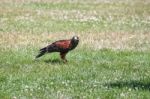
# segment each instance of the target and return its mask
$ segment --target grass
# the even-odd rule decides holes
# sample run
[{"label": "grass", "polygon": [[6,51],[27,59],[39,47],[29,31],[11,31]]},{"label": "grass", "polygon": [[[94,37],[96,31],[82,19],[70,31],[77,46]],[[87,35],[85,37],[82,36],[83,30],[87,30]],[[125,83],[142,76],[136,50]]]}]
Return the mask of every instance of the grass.
[{"label": "grass", "polygon": [[141,32],[149,32],[149,16],[149,3],[130,2],[116,3],[101,3],[95,4],[74,3],[65,2],[57,3],[32,2],[23,2],[19,3],[15,3],[13,4],[7,3],[1,4],[1,12],[0,16],[2,17],[2,25],[0,29],[2,31],[6,32],[6,31],[10,32],[16,30],[14,31],[27,32],[39,33],[44,32],[63,32],[61,31],[67,32],[71,32],[69,31],[76,32],[104,32],[102,31],[109,32]]},{"label": "grass", "polygon": [[[150,8],[148,0],[143,1],[139,0],[130,1],[126,0],[125,1],[111,0],[106,1],[100,0],[74,1],[60,0],[56,2],[52,0],[44,0],[43,2],[36,0],[29,0],[28,2],[15,0],[16,1],[10,0],[6,1],[2,0],[0,2],[0,77],[0,98],[5,99],[72,99],[113,99],[149,99],[150,85],[149,74],[150,76],[150,50],[149,52],[150,42],[149,38],[150,34],[150,22],[149,18],[150,14],[149,10]],[[33,60],[37,54],[39,49],[56,40],[70,38],[74,35],[78,35],[80,38],[80,42],[78,47],[67,55],[68,63],[64,64],[59,58],[59,53],[48,54],[37,60]]]},{"label": "grass", "polygon": [[[91,51],[78,50],[72,54],[70,53],[67,58],[70,59],[68,64],[64,64],[57,58],[57,54],[51,54],[51,60],[49,60],[49,56],[47,55],[42,59],[35,61],[33,59],[33,51],[27,51],[30,49],[26,49],[27,52],[23,51],[20,52],[16,51],[10,52],[12,51],[1,53],[4,60],[1,60],[1,76],[0,80],[1,88],[1,92],[5,94],[5,96],[12,97],[14,96],[18,98],[50,98],[61,98],[59,97],[68,98],[99,98],[97,97],[106,98],[124,97],[128,98],[132,97],[137,98],[149,97],[149,92],[150,88],[149,83],[149,72],[150,66],[149,68],[150,63],[149,61],[150,57],[150,53],[136,52],[132,52],[124,51],[119,52],[108,50],[102,50],[91,53]],[[144,94],[141,97],[140,93]],[[125,96],[120,96],[122,94]],[[2,62],[5,60],[5,63]]]}]

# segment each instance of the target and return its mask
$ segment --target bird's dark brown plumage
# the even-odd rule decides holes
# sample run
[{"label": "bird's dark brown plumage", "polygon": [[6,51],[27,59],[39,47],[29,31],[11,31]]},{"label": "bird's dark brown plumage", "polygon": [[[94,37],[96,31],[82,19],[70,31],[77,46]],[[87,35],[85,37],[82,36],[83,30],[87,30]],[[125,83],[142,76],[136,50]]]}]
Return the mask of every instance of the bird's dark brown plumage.
[{"label": "bird's dark brown plumage", "polygon": [[60,52],[60,56],[63,61],[64,59],[64,62],[68,62],[67,61],[65,57],[67,53],[75,48],[77,47],[75,46],[77,46],[79,42],[79,38],[77,36],[73,36],[75,37],[72,37],[72,39],[66,40],[60,40],[53,43],[49,45],[48,46],[41,49],[40,48],[40,53],[35,57],[38,58],[45,54],[45,53]]}]

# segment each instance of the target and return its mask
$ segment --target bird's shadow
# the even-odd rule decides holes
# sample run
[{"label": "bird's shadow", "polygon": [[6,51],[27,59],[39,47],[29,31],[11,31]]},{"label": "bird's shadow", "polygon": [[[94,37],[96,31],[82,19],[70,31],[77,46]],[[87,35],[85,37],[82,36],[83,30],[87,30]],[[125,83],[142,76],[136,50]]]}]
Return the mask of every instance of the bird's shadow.
[{"label": "bird's shadow", "polygon": [[105,83],[104,86],[107,86],[109,88],[122,88],[126,87],[129,88],[133,89],[137,90],[135,89],[149,90],[150,92],[150,82],[146,82],[140,81],[133,80],[129,81],[120,81],[109,83]]},{"label": "bird's shadow", "polygon": [[64,62],[59,59],[47,59],[49,60],[44,60],[45,63],[58,64],[62,64]]}]

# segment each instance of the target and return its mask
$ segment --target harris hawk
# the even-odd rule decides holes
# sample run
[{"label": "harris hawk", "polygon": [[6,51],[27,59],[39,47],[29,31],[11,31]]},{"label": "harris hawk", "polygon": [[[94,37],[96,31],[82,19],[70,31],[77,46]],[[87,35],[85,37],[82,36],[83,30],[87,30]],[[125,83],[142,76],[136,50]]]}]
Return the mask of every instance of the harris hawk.
[{"label": "harris hawk", "polygon": [[61,40],[54,42],[51,44],[41,49],[40,48],[39,54],[35,57],[38,58],[42,56],[46,53],[59,52],[60,54],[61,59],[65,62],[67,62],[67,61],[66,57],[65,57],[68,52],[76,48],[79,42],[79,37],[77,36],[73,36],[71,39],[67,40]]}]

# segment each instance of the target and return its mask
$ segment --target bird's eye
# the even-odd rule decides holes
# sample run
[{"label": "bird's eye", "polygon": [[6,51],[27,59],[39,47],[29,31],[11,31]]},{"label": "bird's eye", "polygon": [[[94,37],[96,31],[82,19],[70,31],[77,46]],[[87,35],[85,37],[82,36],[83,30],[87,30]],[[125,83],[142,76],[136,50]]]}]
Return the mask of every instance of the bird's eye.
[{"label": "bird's eye", "polygon": [[76,40],[79,38],[75,37],[73,38]]}]

